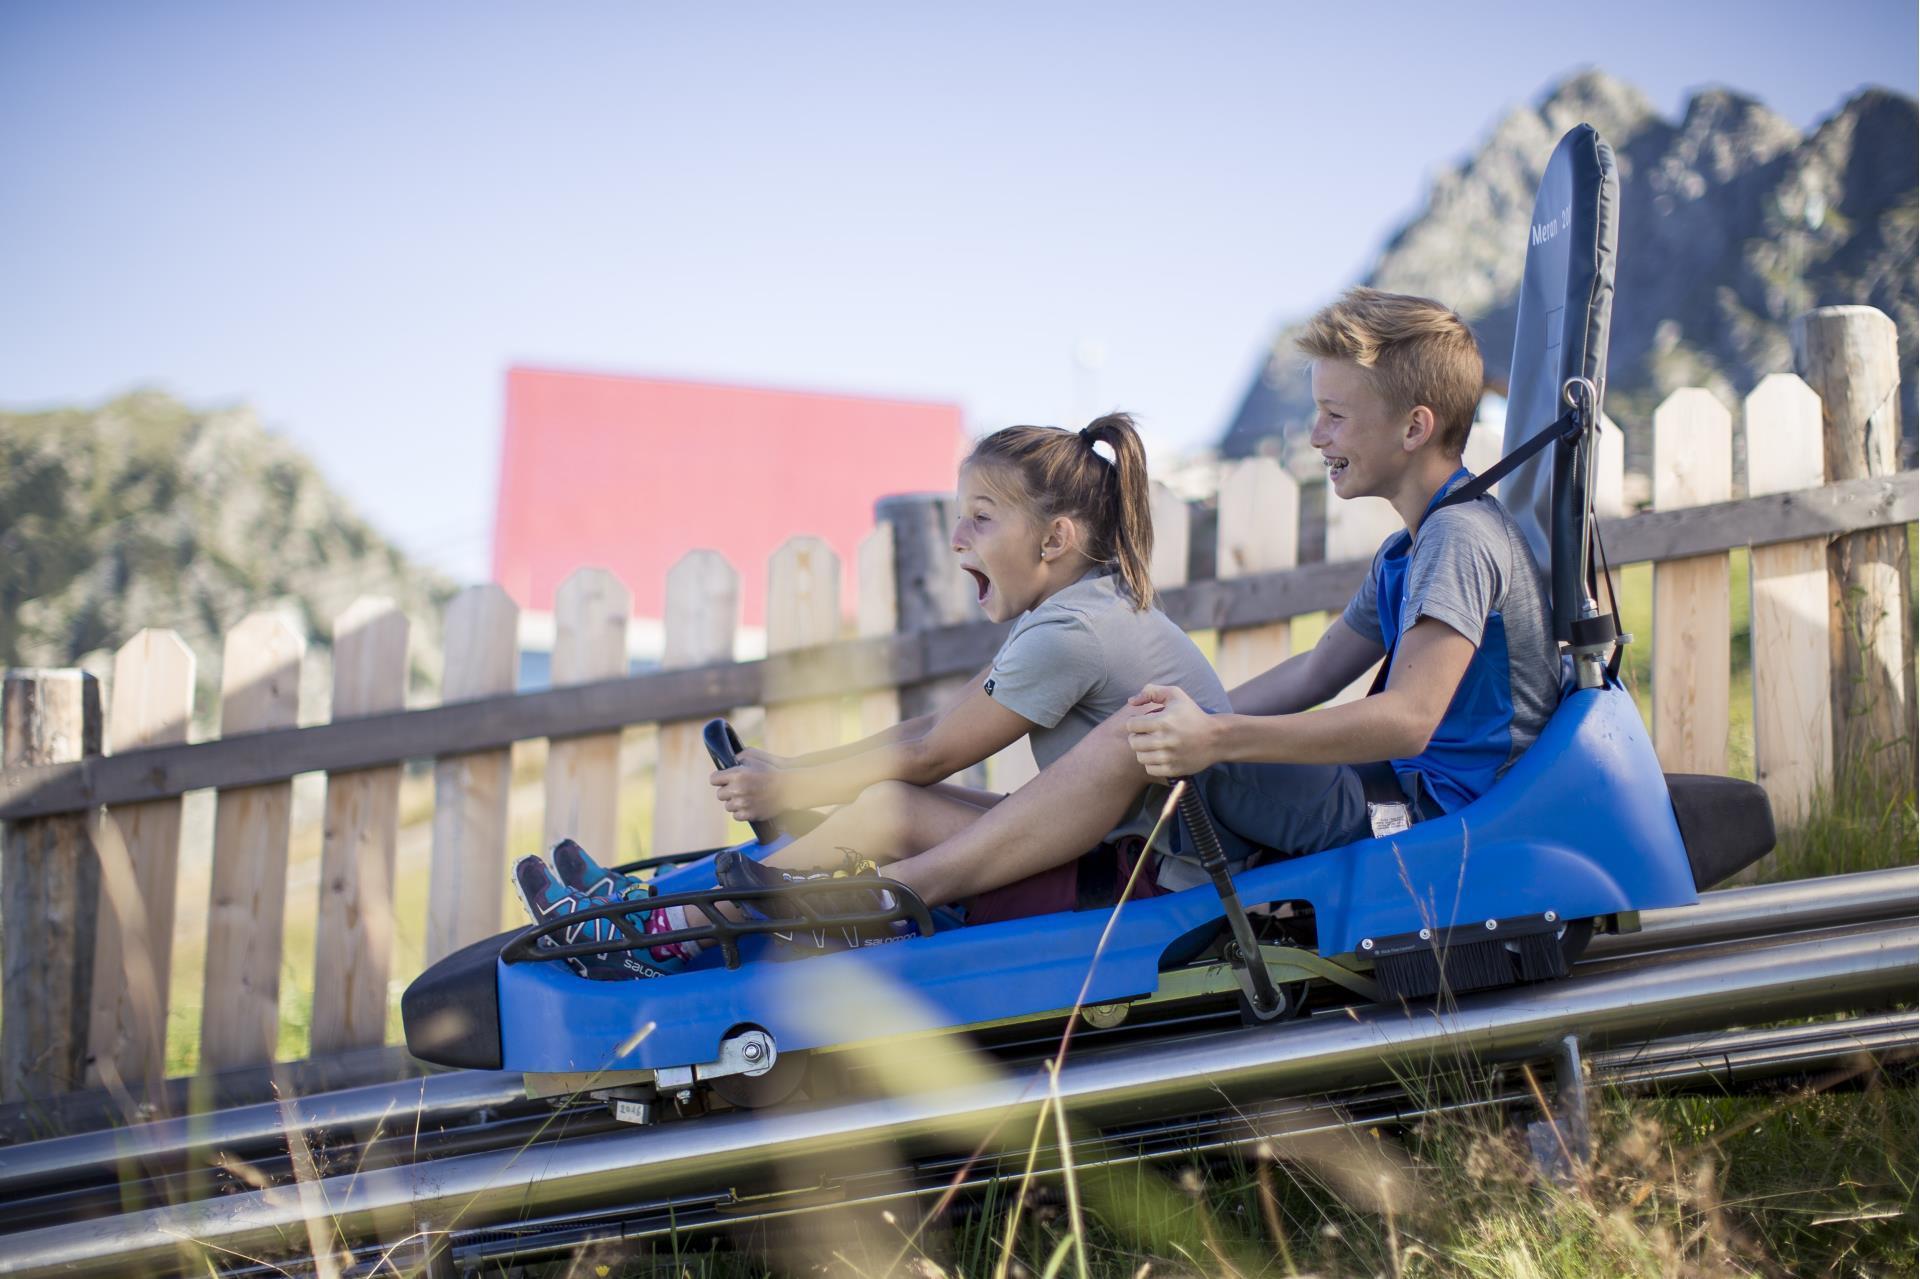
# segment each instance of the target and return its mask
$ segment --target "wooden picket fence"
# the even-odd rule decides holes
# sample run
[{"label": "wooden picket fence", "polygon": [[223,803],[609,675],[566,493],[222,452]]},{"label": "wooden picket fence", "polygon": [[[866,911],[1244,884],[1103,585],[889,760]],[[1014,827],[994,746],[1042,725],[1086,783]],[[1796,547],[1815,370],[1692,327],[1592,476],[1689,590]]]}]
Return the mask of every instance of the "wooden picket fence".
[{"label": "wooden picket fence", "polygon": [[[668,574],[664,670],[627,676],[628,588],[602,569],[581,568],[558,591],[551,689],[515,695],[518,608],[497,585],[470,587],[448,606],[442,705],[404,710],[409,624],[387,600],[359,599],[334,622],[332,718],[297,726],[303,640],[277,615],[248,616],[225,639],[219,736],[188,743],[195,658],[171,631],[143,630],[117,652],[107,708],[93,679],[75,671],[9,671],[4,695],[4,1021],[0,1025],[0,1085],[9,1099],[98,1084],[139,1094],[161,1078],[184,793],[217,790],[199,1063],[203,1072],[271,1062],[277,1037],[293,777],[326,773],[310,1051],[316,1057],[383,1042],[392,972],[402,764],[432,760],[433,802],[425,951],[428,962],[498,930],[510,857],[534,850],[507,847],[511,745],[546,738],[543,845],[568,834],[610,861],[719,844],[728,834],[697,733],[705,717],[764,706],[766,746],[786,754],[832,744],[852,721],[868,733],[897,720],[903,693],[970,673],[990,659],[1004,628],[977,622],[901,630],[902,599],[930,595],[954,618],[973,608],[964,577],[928,568],[947,554],[917,531],[950,525],[941,497],[889,502],[916,517],[880,523],[858,549],[856,620],[841,617],[841,561],[820,538],[794,537],[768,563],[767,659],[733,663],[740,573],[713,551],[693,550]],[[1653,511],[1602,520],[1614,565],[1653,561],[1652,728],[1668,771],[1726,772],[1730,673],[1729,551],[1751,546],[1755,768],[1783,823],[1794,822],[1834,770],[1833,679],[1838,653],[1828,559],[1835,540],[1903,526],[1916,518],[1916,473],[1882,471],[1828,483],[1823,438],[1862,423],[1823,421],[1822,399],[1798,376],[1774,375],[1745,399],[1748,497],[1731,501],[1732,413],[1706,390],[1677,390],[1654,414]],[[1215,631],[1218,667],[1229,686],[1287,656],[1302,616],[1338,609],[1363,577],[1366,554],[1390,528],[1391,509],[1344,503],[1329,513],[1328,560],[1297,564],[1299,487],[1273,460],[1234,462],[1220,478],[1215,579],[1187,583],[1189,509],[1172,493],[1156,488],[1157,578],[1170,616],[1189,631]],[[658,724],[651,846],[619,847],[620,731]],[[1895,724],[1912,718],[1900,667],[1913,637],[1896,612],[1892,623]],[[1032,766],[1021,748],[993,761],[996,785],[1018,785]],[[1620,493],[1618,433],[1602,452],[1601,494]]]}]

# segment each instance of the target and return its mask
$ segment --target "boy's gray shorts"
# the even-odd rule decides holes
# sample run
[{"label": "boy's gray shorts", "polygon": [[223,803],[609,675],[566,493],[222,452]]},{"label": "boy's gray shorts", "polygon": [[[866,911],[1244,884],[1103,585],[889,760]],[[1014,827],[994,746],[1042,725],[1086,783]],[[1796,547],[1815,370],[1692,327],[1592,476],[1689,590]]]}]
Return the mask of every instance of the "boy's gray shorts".
[{"label": "boy's gray shorts", "polygon": [[[1233,763],[1211,766],[1192,780],[1208,808],[1230,866],[1239,871],[1259,849],[1289,857],[1320,851],[1372,837],[1366,789],[1360,769],[1353,766],[1256,763]],[[1162,854],[1158,874],[1161,885],[1170,892],[1206,881],[1183,818],[1167,836],[1168,855]],[[1417,821],[1438,812],[1423,793],[1409,798],[1409,819]]]}]

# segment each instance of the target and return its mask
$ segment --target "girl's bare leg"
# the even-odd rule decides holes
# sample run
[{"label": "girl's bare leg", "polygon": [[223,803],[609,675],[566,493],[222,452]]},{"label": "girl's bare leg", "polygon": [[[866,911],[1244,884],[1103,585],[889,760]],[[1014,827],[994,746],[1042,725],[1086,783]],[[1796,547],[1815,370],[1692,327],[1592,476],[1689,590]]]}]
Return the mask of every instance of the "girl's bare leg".
[{"label": "girl's bare leg", "polygon": [[812,869],[837,863],[842,848],[877,862],[889,862],[913,855],[956,835],[1005,796],[946,783],[925,788],[894,780],[869,787],[855,801],[831,813],[820,825],[765,860],[767,865],[793,870]]},{"label": "girl's bare leg", "polygon": [[1152,780],[1141,768],[1128,741],[1126,722],[1139,712],[1129,707],[1113,716],[1059,760],[1002,802],[955,827],[937,842],[887,870],[888,876],[910,886],[929,906],[941,905],[1010,883],[1066,863],[1098,844],[1126,815]]}]

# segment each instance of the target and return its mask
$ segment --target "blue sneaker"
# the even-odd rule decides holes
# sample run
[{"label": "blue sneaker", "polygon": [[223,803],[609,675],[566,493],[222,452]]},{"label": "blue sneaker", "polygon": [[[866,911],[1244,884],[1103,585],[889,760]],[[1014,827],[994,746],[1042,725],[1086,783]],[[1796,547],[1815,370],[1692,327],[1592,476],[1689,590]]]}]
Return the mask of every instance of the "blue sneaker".
[{"label": "blue sneaker", "polygon": [[640,900],[652,895],[648,884],[637,876],[603,868],[572,839],[564,839],[555,845],[550,854],[552,865],[561,883],[579,893],[609,900]]},{"label": "blue sneaker", "polygon": [[[536,925],[543,925],[585,909],[611,903],[611,899],[579,893],[556,879],[547,864],[537,855],[527,855],[514,864],[514,884],[525,909]],[[615,950],[601,953],[565,957],[565,961],[578,975],[595,980],[619,980],[665,976],[681,970],[684,960],[659,958],[650,950]],[[560,944],[621,941],[626,937],[612,917],[595,917],[566,928],[556,935]],[[645,931],[656,912],[644,909],[626,917]],[[552,939],[543,939],[542,945],[554,945]]]}]

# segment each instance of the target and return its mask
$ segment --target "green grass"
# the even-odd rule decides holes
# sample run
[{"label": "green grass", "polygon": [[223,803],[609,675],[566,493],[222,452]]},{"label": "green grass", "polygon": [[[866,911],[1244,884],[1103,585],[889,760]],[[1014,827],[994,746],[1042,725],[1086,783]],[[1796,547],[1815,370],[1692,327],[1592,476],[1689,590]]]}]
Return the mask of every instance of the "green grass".
[{"label": "green grass", "polygon": [[1082,1254],[1090,1277],[1135,1279],[1142,1274],[1440,1279],[1695,1279],[1739,1275],[1896,1276],[1915,1272],[1915,1187],[1920,1178],[1914,1089],[1871,1077],[1849,1081],[1851,1090],[1764,1097],[1598,1098],[1594,1108],[1594,1159],[1568,1184],[1541,1175],[1519,1136],[1495,1113],[1484,1111],[1315,1139],[1270,1139],[1226,1157],[1191,1158],[1076,1173],[1085,1210],[1076,1215],[1058,1177],[1021,1182],[1018,1158],[1000,1163],[1006,1179],[941,1215],[919,1200],[876,1209],[831,1210],[795,1222],[733,1233],[729,1242],[704,1233],[650,1245],[612,1245],[546,1269],[545,1275],[758,1277],[784,1274],[962,1276],[990,1279],[1010,1252],[1012,1275],[1073,1274]]}]

